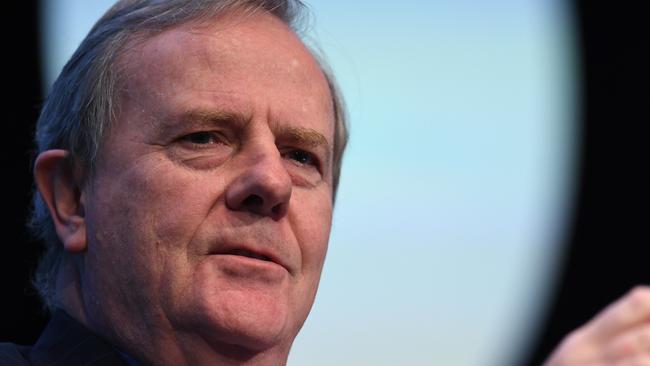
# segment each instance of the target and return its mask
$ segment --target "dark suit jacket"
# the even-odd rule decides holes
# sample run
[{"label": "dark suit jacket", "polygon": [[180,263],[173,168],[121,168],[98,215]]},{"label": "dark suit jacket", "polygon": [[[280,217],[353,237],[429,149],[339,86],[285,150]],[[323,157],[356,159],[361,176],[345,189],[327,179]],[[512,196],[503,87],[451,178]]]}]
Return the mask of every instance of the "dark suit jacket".
[{"label": "dark suit jacket", "polygon": [[41,365],[73,366],[77,365],[100,366],[118,365],[123,366],[128,366],[125,356],[121,355],[113,346],[92,333],[68,315],[63,310],[58,310],[53,313],[52,318],[34,346],[22,346],[9,343],[0,343],[0,365],[4,366]]}]

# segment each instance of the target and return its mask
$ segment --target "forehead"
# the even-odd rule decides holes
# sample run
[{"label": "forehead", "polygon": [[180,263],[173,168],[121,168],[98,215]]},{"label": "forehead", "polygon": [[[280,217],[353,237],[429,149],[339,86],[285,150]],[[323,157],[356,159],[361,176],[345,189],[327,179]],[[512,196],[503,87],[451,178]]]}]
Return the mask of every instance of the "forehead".
[{"label": "forehead", "polygon": [[244,16],[232,14],[201,23],[189,23],[167,30],[132,47],[121,59],[121,68],[124,79],[126,99],[136,99],[140,105],[167,104],[188,109],[195,107],[209,108],[215,104],[222,108],[231,108],[253,115],[263,109],[275,120],[300,120],[304,123],[316,123],[314,116],[325,116],[329,126],[325,126],[328,138],[333,135],[334,116],[331,94],[326,80],[318,64],[310,52],[288,26],[274,16],[264,12]]}]

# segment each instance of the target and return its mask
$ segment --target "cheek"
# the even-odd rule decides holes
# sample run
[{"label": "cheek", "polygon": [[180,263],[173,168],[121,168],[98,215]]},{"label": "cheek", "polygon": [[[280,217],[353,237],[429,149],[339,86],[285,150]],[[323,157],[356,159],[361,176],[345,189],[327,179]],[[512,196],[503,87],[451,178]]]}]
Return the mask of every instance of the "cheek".
[{"label": "cheek", "polygon": [[213,177],[180,167],[169,161],[164,161],[154,166],[144,169],[128,179],[123,186],[125,190],[131,190],[122,199],[129,202],[130,211],[137,211],[134,215],[136,221],[145,227],[150,228],[150,233],[155,239],[156,243],[164,249],[176,249],[186,247],[195,231],[205,219],[217,200],[222,196],[222,178],[217,174]]},{"label": "cheek", "polygon": [[327,250],[331,224],[332,212],[331,197],[327,194],[315,194],[306,190],[297,190],[292,197],[292,202],[293,208],[290,219],[300,247],[302,259],[302,269],[304,274],[317,279],[319,278]]},{"label": "cheek", "polygon": [[130,274],[139,277],[146,276],[147,280],[159,282],[166,272],[187,272],[191,255],[190,243],[193,235],[206,216],[218,195],[216,191],[216,185],[209,187],[191,171],[184,170],[170,162],[148,159],[142,160],[119,173],[106,175],[98,178],[89,215],[89,230],[90,240],[98,243],[98,256],[113,257],[114,262],[119,262],[126,272],[138,272]]}]

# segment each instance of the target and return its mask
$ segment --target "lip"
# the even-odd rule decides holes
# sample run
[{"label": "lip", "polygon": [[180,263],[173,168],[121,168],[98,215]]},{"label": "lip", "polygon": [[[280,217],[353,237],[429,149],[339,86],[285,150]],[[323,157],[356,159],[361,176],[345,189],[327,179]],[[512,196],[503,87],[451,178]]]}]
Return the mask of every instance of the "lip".
[{"label": "lip", "polygon": [[210,252],[209,255],[225,255],[236,256],[256,261],[269,263],[273,263],[282,267],[289,272],[291,272],[288,265],[275,253],[267,248],[257,248],[245,245],[222,245],[217,249]]}]

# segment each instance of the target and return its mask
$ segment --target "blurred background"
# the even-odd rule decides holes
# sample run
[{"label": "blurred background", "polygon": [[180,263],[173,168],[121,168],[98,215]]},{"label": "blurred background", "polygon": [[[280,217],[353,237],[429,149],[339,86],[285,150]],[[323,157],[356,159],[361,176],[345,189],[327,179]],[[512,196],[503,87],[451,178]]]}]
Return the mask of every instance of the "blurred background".
[{"label": "blurred background", "polygon": [[[581,324],[636,283],[650,283],[650,272],[646,267],[648,180],[644,173],[648,148],[642,126],[648,122],[648,40],[637,8],[572,1],[545,0],[441,1],[405,0],[400,2],[308,0],[311,15],[304,38],[325,55],[341,85],[349,109],[351,140],[344,163],[330,247],[316,303],[292,351],[288,365],[538,365],[567,332]],[[6,139],[0,156],[10,175],[5,181],[8,214],[1,224],[6,238],[0,266],[0,282],[4,291],[0,318],[0,342],[33,343],[47,320],[28,281],[40,249],[23,230],[29,199],[32,130],[45,94],[74,49],[112,1],[46,0],[13,2],[5,26],[5,73],[9,83],[4,101]]]}]

